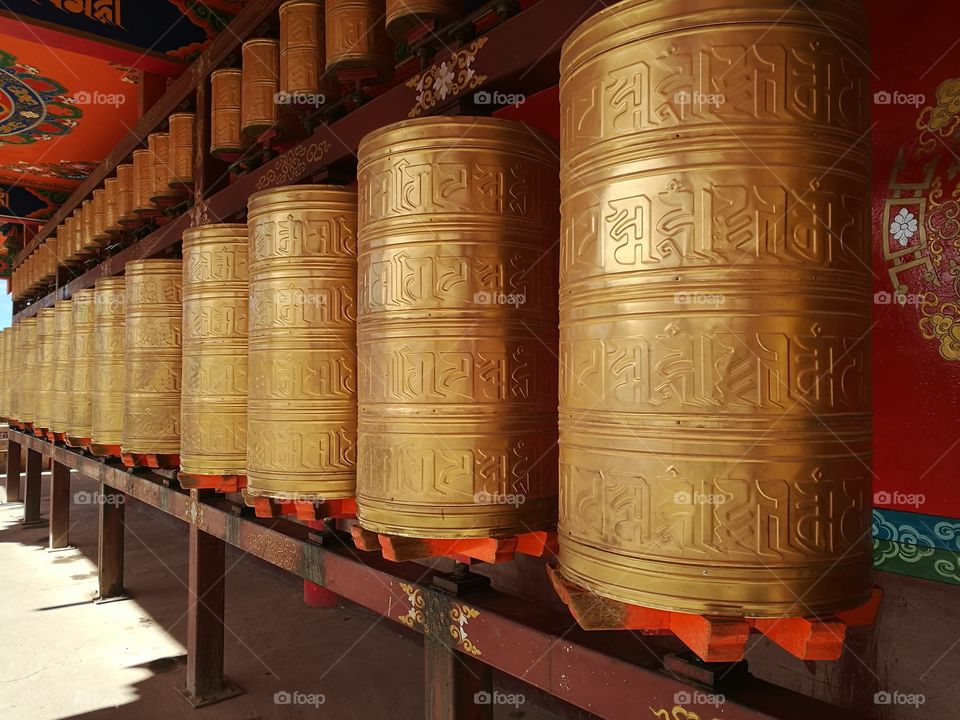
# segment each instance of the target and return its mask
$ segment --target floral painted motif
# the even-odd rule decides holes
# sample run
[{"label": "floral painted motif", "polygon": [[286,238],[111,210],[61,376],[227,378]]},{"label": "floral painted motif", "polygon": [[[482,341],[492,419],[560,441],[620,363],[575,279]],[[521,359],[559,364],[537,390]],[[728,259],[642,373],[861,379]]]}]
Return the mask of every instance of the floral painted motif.
[{"label": "floral painted motif", "polygon": [[455,97],[468,90],[476,88],[486,81],[486,76],[477,74],[473,66],[479,51],[487,42],[488,37],[482,37],[475,40],[440,63],[433,65],[407,81],[405,86],[417,90],[416,102],[407,117],[413,118],[425,114],[434,108],[441,102]]},{"label": "floral painted motif", "polygon": [[40,75],[36,68],[17,62],[16,57],[0,50],[0,145],[24,145],[48,140],[70,133],[84,113],[69,100],[67,89],[56,81]]},{"label": "floral painted motif", "polygon": [[899,242],[901,246],[906,246],[909,240],[916,235],[918,227],[918,221],[914,215],[903,208],[894,219],[890,226],[890,234]]}]

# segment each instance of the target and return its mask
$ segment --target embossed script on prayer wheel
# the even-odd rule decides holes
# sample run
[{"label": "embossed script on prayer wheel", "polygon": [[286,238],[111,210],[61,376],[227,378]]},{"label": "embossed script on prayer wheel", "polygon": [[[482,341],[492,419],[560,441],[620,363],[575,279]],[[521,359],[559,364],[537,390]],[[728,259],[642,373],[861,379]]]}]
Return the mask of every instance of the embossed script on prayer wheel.
[{"label": "embossed script on prayer wheel", "polygon": [[73,396],[72,387],[72,364],[71,341],[73,317],[73,305],[71,300],[63,300],[56,303],[54,319],[54,356],[52,402],[50,430],[54,434],[66,432],[70,416]]},{"label": "embossed script on prayer wheel", "polygon": [[322,78],[325,70],[324,47],[324,19],[323,2],[319,0],[292,0],[281,5],[279,12],[280,22],[279,88],[281,93],[318,93],[322,88]]},{"label": "embossed script on prayer wheel", "polygon": [[126,266],[126,311],[125,318],[123,415],[121,447],[124,454],[178,455],[180,450],[181,327],[182,319],[182,264],[180,260],[163,260],[130,261]]},{"label": "embossed script on prayer wheel", "polygon": [[136,225],[140,223],[139,217],[134,211],[136,191],[136,177],[133,165],[129,163],[118,166],[117,171],[117,177],[120,181],[119,188],[118,223],[123,226]]},{"label": "embossed script on prayer wheel", "polygon": [[191,188],[194,183],[194,150],[195,146],[194,137],[196,126],[196,116],[192,113],[183,112],[169,115],[169,153],[168,157],[169,169],[168,181],[171,186],[177,188]]},{"label": "embossed script on prayer wheel", "polygon": [[867,24],[859,2],[816,3],[816,12],[784,0],[627,1],[599,13],[574,32],[564,47],[561,62],[562,182],[560,464],[561,468],[560,562],[563,575],[603,596],[651,607],[699,613],[756,616],[825,614],[864,602],[870,593],[870,204]]},{"label": "embossed script on prayer wheel", "polygon": [[149,217],[157,215],[159,210],[151,199],[153,195],[154,172],[153,167],[153,155],[149,149],[138,149],[133,152],[133,178],[134,182],[133,211],[136,217]]},{"label": "embossed script on prayer wheel", "polygon": [[48,307],[41,310],[37,316],[37,344],[35,368],[36,378],[35,394],[36,398],[35,411],[33,422],[36,430],[45,432],[50,429],[53,409],[53,400],[54,378],[57,345],[55,331],[55,307]]},{"label": "embossed script on prayer wheel", "polygon": [[205,476],[242,476],[246,474],[247,398],[248,241],[246,224],[219,224],[192,228],[183,234],[183,356],[181,426],[181,484],[193,488]]},{"label": "embossed script on prayer wheel", "polygon": [[356,404],[356,191],[336,187],[300,186],[275,188],[252,195],[247,206],[250,241],[250,283],[247,493],[256,496],[281,497],[293,500],[352,498],[355,486]]},{"label": "embossed script on prayer wheel", "polygon": [[279,43],[275,40],[260,38],[244,42],[242,48],[242,93],[241,97],[242,115],[241,131],[247,138],[253,138],[276,126],[279,115],[276,95],[279,88]]},{"label": "embossed script on prayer wheel", "polygon": [[97,455],[120,455],[123,409],[125,314],[125,277],[111,277],[98,280],[95,287],[93,341],[94,379],[92,390],[91,427],[91,450]]},{"label": "embossed script on prayer wheel", "polygon": [[243,145],[241,134],[242,108],[241,98],[242,94],[242,71],[237,69],[220,69],[211,73],[211,138],[210,142],[211,154],[220,159],[243,152]]},{"label": "embossed script on prayer wheel", "polygon": [[110,240],[110,236],[106,232],[106,219],[107,205],[106,190],[101,188],[94,190],[93,195],[94,221],[94,238],[99,248],[104,246]]},{"label": "embossed script on prayer wheel", "polygon": [[152,156],[152,167],[153,177],[150,200],[155,203],[162,205],[170,203],[178,197],[177,192],[169,185],[170,175],[169,161],[170,143],[170,137],[168,133],[153,133],[148,136],[148,148]]},{"label": "embossed script on prayer wheel", "polygon": [[460,12],[462,4],[461,0],[386,0],[386,27],[389,34],[394,38],[401,39],[413,28],[432,22],[437,26],[442,23],[456,18]]},{"label": "embossed script on prayer wheel", "polygon": [[82,201],[80,211],[81,231],[82,235],[81,246],[82,251],[88,255],[95,254],[99,247],[99,241],[97,240],[95,230],[96,226],[95,207],[92,199]]},{"label": "embossed script on prayer wheel", "polygon": [[343,71],[366,71],[368,75],[362,78],[374,83],[388,79],[393,75],[394,61],[394,47],[386,33],[384,23],[385,9],[384,0],[325,0],[325,27],[326,71],[332,73]]},{"label": "embossed script on prayer wheel", "polygon": [[18,370],[14,370],[16,382],[13,389],[17,413],[16,418],[23,425],[33,425],[36,409],[37,371],[38,367],[37,348],[38,343],[37,333],[38,317],[32,317],[21,321],[18,325],[19,329],[18,344],[22,359],[22,363]]},{"label": "embossed script on prayer wheel", "polygon": [[66,390],[70,397],[63,402],[68,406],[66,427],[60,431],[55,424],[54,431],[65,433],[67,443],[75,447],[89,445],[92,428],[92,396],[94,380],[93,337],[95,300],[95,289],[84,289],[77,292],[72,298],[73,312],[70,338],[65,341],[69,346],[69,362],[66,371]]},{"label": "embossed script on prayer wheel", "polygon": [[358,519],[368,530],[417,537],[472,537],[503,536],[545,528],[555,523],[557,487],[556,446],[557,341],[556,264],[549,252],[559,238],[558,167],[552,141],[524,125],[510,121],[476,118],[433,118],[401,122],[369,134],[359,147],[359,272],[358,359],[360,373],[357,490]]},{"label": "embossed script on prayer wheel", "polygon": [[114,236],[118,235],[122,232],[122,228],[119,222],[120,212],[120,196],[121,190],[119,177],[105,179],[104,184],[106,193],[105,220],[105,232],[109,235]]}]

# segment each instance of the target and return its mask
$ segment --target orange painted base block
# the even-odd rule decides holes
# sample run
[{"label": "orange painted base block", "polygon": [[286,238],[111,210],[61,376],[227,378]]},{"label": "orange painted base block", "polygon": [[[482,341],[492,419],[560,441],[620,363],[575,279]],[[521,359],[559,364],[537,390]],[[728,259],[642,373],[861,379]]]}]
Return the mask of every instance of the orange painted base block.
[{"label": "orange painted base block", "polygon": [[246,486],[246,475],[202,475],[187,473],[180,471],[177,476],[181,486],[186,489],[211,489],[219,492],[228,493],[238,492]]},{"label": "orange painted base block", "polygon": [[66,435],[65,440],[66,445],[73,448],[80,448],[89,451],[91,450],[91,441],[89,437],[78,437]]},{"label": "orange painted base block", "polygon": [[124,464],[128,467],[138,467],[172,469],[178,468],[180,463],[180,458],[179,454],[169,454],[129,453],[121,452],[120,456]]},{"label": "orange painted base block", "polygon": [[381,552],[385,559],[398,562],[433,557],[449,557],[462,562],[478,561],[490,563],[511,561],[516,553],[539,557],[549,557],[555,555],[557,550],[557,535],[555,531],[536,531],[503,538],[474,538],[452,539],[414,538],[370,532],[357,525],[350,529],[355,545],[360,550]]},{"label": "orange painted base block", "polygon": [[110,445],[98,444],[91,441],[89,447],[91,454],[102,457],[114,457],[119,458],[122,454],[121,445]]},{"label": "orange painted base block", "polygon": [[32,425],[32,429],[35,436],[44,439],[46,439],[48,428],[37,427]]},{"label": "orange painted base block", "polygon": [[245,500],[248,506],[252,506],[257,517],[264,518],[271,518],[285,516],[293,516],[302,521],[321,521],[325,519],[352,519],[356,517],[356,502],[354,498],[338,499],[312,502],[308,501],[286,501],[268,497],[256,496],[246,496]]},{"label": "orange painted base block", "polygon": [[66,438],[65,433],[55,432],[48,430],[47,433],[47,439],[51,442],[65,442]]},{"label": "orange painted base block", "polygon": [[584,630],[629,630],[646,634],[673,634],[704,662],[736,662],[742,659],[750,632],[759,632],[790,653],[803,660],[838,660],[842,653],[847,627],[871,625],[875,620],[882,594],[879,588],[874,588],[870,600],[860,607],[825,617],[741,618],[691,614],[643,607],[599,596],[577,584],[565,579],[557,568],[548,565],[548,573],[555,590]]}]

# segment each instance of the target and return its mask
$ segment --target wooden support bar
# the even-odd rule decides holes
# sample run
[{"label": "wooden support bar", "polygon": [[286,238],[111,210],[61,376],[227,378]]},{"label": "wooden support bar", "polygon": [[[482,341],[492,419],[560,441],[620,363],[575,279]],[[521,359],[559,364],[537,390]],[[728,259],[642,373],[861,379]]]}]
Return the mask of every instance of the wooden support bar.
[{"label": "wooden support bar", "polygon": [[52,461],[52,476],[49,503],[49,550],[63,549],[69,547],[70,507],[71,502],[70,493],[70,468],[56,461]]},{"label": "wooden support bar", "polygon": [[31,447],[27,453],[27,464],[24,494],[24,506],[23,525],[37,525],[42,524],[40,508],[42,461],[42,454]]},{"label": "wooden support bar", "polygon": [[21,502],[21,457],[22,447],[20,443],[15,440],[13,435],[10,435],[8,441],[8,449],[6,475],[5,487],[6,493],[6,502]]},{"label": "wooden support bar", "polygon": [[98,538],[98,564],[99,590],[98,603],[126,597],[123,585],[124,575],[124,521],[126,495],[102,482],[100,484]]},{"label": "wooden support bar", "polygon": [[442,637],[438,638],[431,634],[424,637],[425,675],[425,720],[493,720],[493,699],[492,667],[470,656],[460,653]]}]

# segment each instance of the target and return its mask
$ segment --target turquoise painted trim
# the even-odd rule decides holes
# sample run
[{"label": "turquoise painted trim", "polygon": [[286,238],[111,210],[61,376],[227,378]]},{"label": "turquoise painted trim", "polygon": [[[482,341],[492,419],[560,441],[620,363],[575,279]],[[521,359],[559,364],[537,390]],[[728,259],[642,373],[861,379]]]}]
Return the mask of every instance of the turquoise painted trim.
[{"label": "turquoise painted trim", "polygon": [[874,507],[872,521],[872,533],[874,538],[906,545],[913,545],[960,553],[960,519],[883,509]]}]

